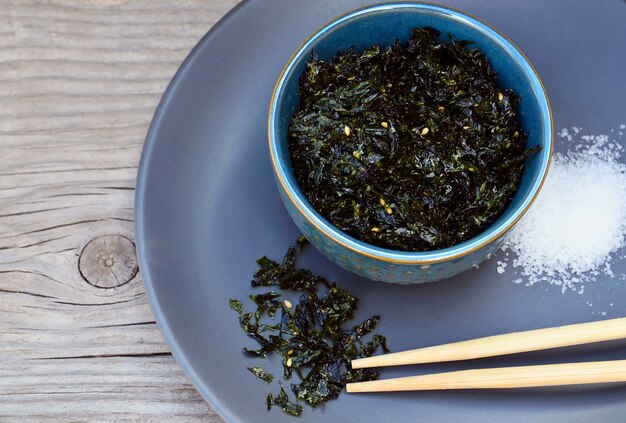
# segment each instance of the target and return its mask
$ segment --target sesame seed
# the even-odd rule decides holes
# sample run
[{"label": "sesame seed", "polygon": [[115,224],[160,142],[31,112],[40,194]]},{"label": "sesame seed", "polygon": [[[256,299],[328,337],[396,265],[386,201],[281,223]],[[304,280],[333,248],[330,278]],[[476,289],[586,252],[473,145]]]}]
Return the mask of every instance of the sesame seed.
[{"label": "sesame seed", "polygon": [[390,207],[388,205],[385,209],[386,211],[389,215],[393,214],[393,209]]},{"label": "sesame seed", "polygon": [[500,92],[498,92],[498,100],[501,101],[505,98],[504,97],[502,93]]},{"label": "sesame seed", "polygon": [[371,228],[371,231],[376,233],[379,232],[380,232],[380,228],[376,227],[372,227],[374,228]]},{"label": "sesame seed", "polygon": [[445,109],[443,106],[439,106],[438,109],[438,110],[442,112],[446,110]]},{"label": "sesame seed", "polygon": [[361,152],[357,150],[358,151],[353,151],[352,155],[357,159],[360,159],[362,154]]},{"label": "sesame seed", "polygon": [[293,362],[292,358],[288,358],[286,362],[286,366],[289,367],[291,367],[293,363]]},{"label": "sesame seed", "polygon": [[284,300],[284,304],[288,309],[292,308],[293,305],[292,304],[289,300]]},{"label": "sesame seed", "polygon": [[388,128],[388,126],[389,126],[387,122],[381,122],[381,126],[384,128]]},{"label": "sesame seed", "polygon": [[294,351],[295,350],[289,350],[287,353],[288,357],[289,356],[293,355]]},{"label": "sesame seed", "polygon": [[429,133],[429,129],[428,127],[424,127],[421,132],[420,134],[423,136],[427,135]]},{"label": "sesame seed", "polygon": [[345,124],[344,131],[346,135],[346,136],[350,136],[351,132],[350,128],[347,124],[346,126]]},{"label": "sesame seed", "polygon": [[386,204],[385,200],[383,198],[379,198],[379,203],[381,206],[385,206]]}]

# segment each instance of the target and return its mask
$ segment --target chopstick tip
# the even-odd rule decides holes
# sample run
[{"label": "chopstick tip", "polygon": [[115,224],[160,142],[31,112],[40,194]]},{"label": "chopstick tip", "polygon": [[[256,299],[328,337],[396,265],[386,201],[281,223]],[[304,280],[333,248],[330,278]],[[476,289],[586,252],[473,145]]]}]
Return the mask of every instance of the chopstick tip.
[{"label": "chopstick tip", "polygon": [[363,368],[363,364],[362,360],[364,359],[355,359],[351,361],[351,368],[354,369],[359,369]]}]

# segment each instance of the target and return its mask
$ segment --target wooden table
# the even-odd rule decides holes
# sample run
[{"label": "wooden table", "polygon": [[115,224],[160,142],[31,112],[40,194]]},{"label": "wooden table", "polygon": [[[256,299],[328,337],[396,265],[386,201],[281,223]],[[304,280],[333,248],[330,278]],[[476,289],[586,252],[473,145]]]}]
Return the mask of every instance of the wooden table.
[{"label": "wooden table", "polygon": [[133,202],[137,166],[148,125],[166,85],[190,49],[238,0],[3,0],[0,11],[0,421],[222,421],[204,401],[175,362],[154,321],[135,260]]}]

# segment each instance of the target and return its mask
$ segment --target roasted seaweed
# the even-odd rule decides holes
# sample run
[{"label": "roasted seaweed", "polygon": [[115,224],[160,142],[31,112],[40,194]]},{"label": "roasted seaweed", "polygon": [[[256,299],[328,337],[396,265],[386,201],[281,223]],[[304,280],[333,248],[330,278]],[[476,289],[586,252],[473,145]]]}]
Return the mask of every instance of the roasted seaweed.
[{"label": "roasted seaweed", "polygon": [[471,42],[451,39],[447,43],[439,40],[440,32],[432,28],[416,29],[405,45],[398,41],[386,48],[375,46],[360,52],[353,48],[339,53],[329,61],[322,61],[313,55],[300,79],[300,105],[289,126],[289,148],[291,161],[298,184],[314,208],[339,229],[367,243],[396,250],[424,251],[444,248],[461,243],[484,230],[502,214],[518,188],[526,156],[536,151],[526,149],[527,134],[522,131],[516,109],[519,99],[514,91],[502,89],[497,82],[497,76],[483,53],[471,46]]},{"label": "roasted seaweed", "polygon": [[[282,294],[273,291],[249,296],[257,308],[255,312],[245,312],[240,300],[230,299],[230,307],[238,313],[240,324],[244,331],[261,346],[256,349],[244,348],[244,354],[262,359],[269,354],[281,355],[284,379],[291,380],[295,371],[301,382],[290,384],[297,401],[302,401],[314,407],[338,396],[347,383],[377,379],[378,371],[371,369],[351,369],[350,363],[353,359],[370,356],[380,349],[388,353],[386,339],[375,333],[368,342],[362,339],[374,331],[379,320],[377,315],[351,327],[345,327],[357,308],[358,299],[346,289],[340,287],[335,283],[313,274],[309,269],[296,269],[296,255],[306,243],[302,236],[294,247],[290,247],[281,264],[264,257],[257,261],[259,267],[251,283],[253,288],[270,287],[298,294],[298,300],[280,299]],[[271,394],[267,396],[267,408],[278,405],[288,414],[299,415],[303,408],[296,403],[291,403],[282,387],[280,393],[275,396]],[[259,367],[248,367],[250,371],[265,382],[271,382],[272,376]]]},{"label": "roasted seaweed", "polygon": [[302,413],[303,409],[301,405],[289,401],[288,397],[286,393],[281,386],[279,393],[275,396],[270,393],[267,397],[266,404],[267,402],[267,409],[269,412],[274,404],[280,406],[284,413],[289,414],[294,416],[298,416]]},{"label": "roasted seaweed", "polygon": [[256,367],[248,367],[248,370],[253,373],[256,377],[268,383],[271,383],[273,379],[273,375],[265,372],[261,367],[260,367],[254,366]]}]

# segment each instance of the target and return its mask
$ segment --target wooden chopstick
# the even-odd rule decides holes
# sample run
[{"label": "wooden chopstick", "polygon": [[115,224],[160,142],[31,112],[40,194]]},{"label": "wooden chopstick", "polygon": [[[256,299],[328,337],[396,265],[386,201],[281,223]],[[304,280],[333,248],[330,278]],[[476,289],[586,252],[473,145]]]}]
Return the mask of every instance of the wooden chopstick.
[{"label": "wooden chopstick", "polygon": [[626,382],[626,360],[609,361],[512,367],[468,370],[373,381],[346,384],[346,388],[348,393],[430,390],[469,389],[489,389],[534,387],[619,382]]},{"label": "wooden chopstick", "polygon": [[472,359],[569,346],[626,338],[626,317],[608,320],[543,329],[492,336],[448,344],[365,358],[353,360],[351,364],[354,369],[363,368],[442,362]]}]

